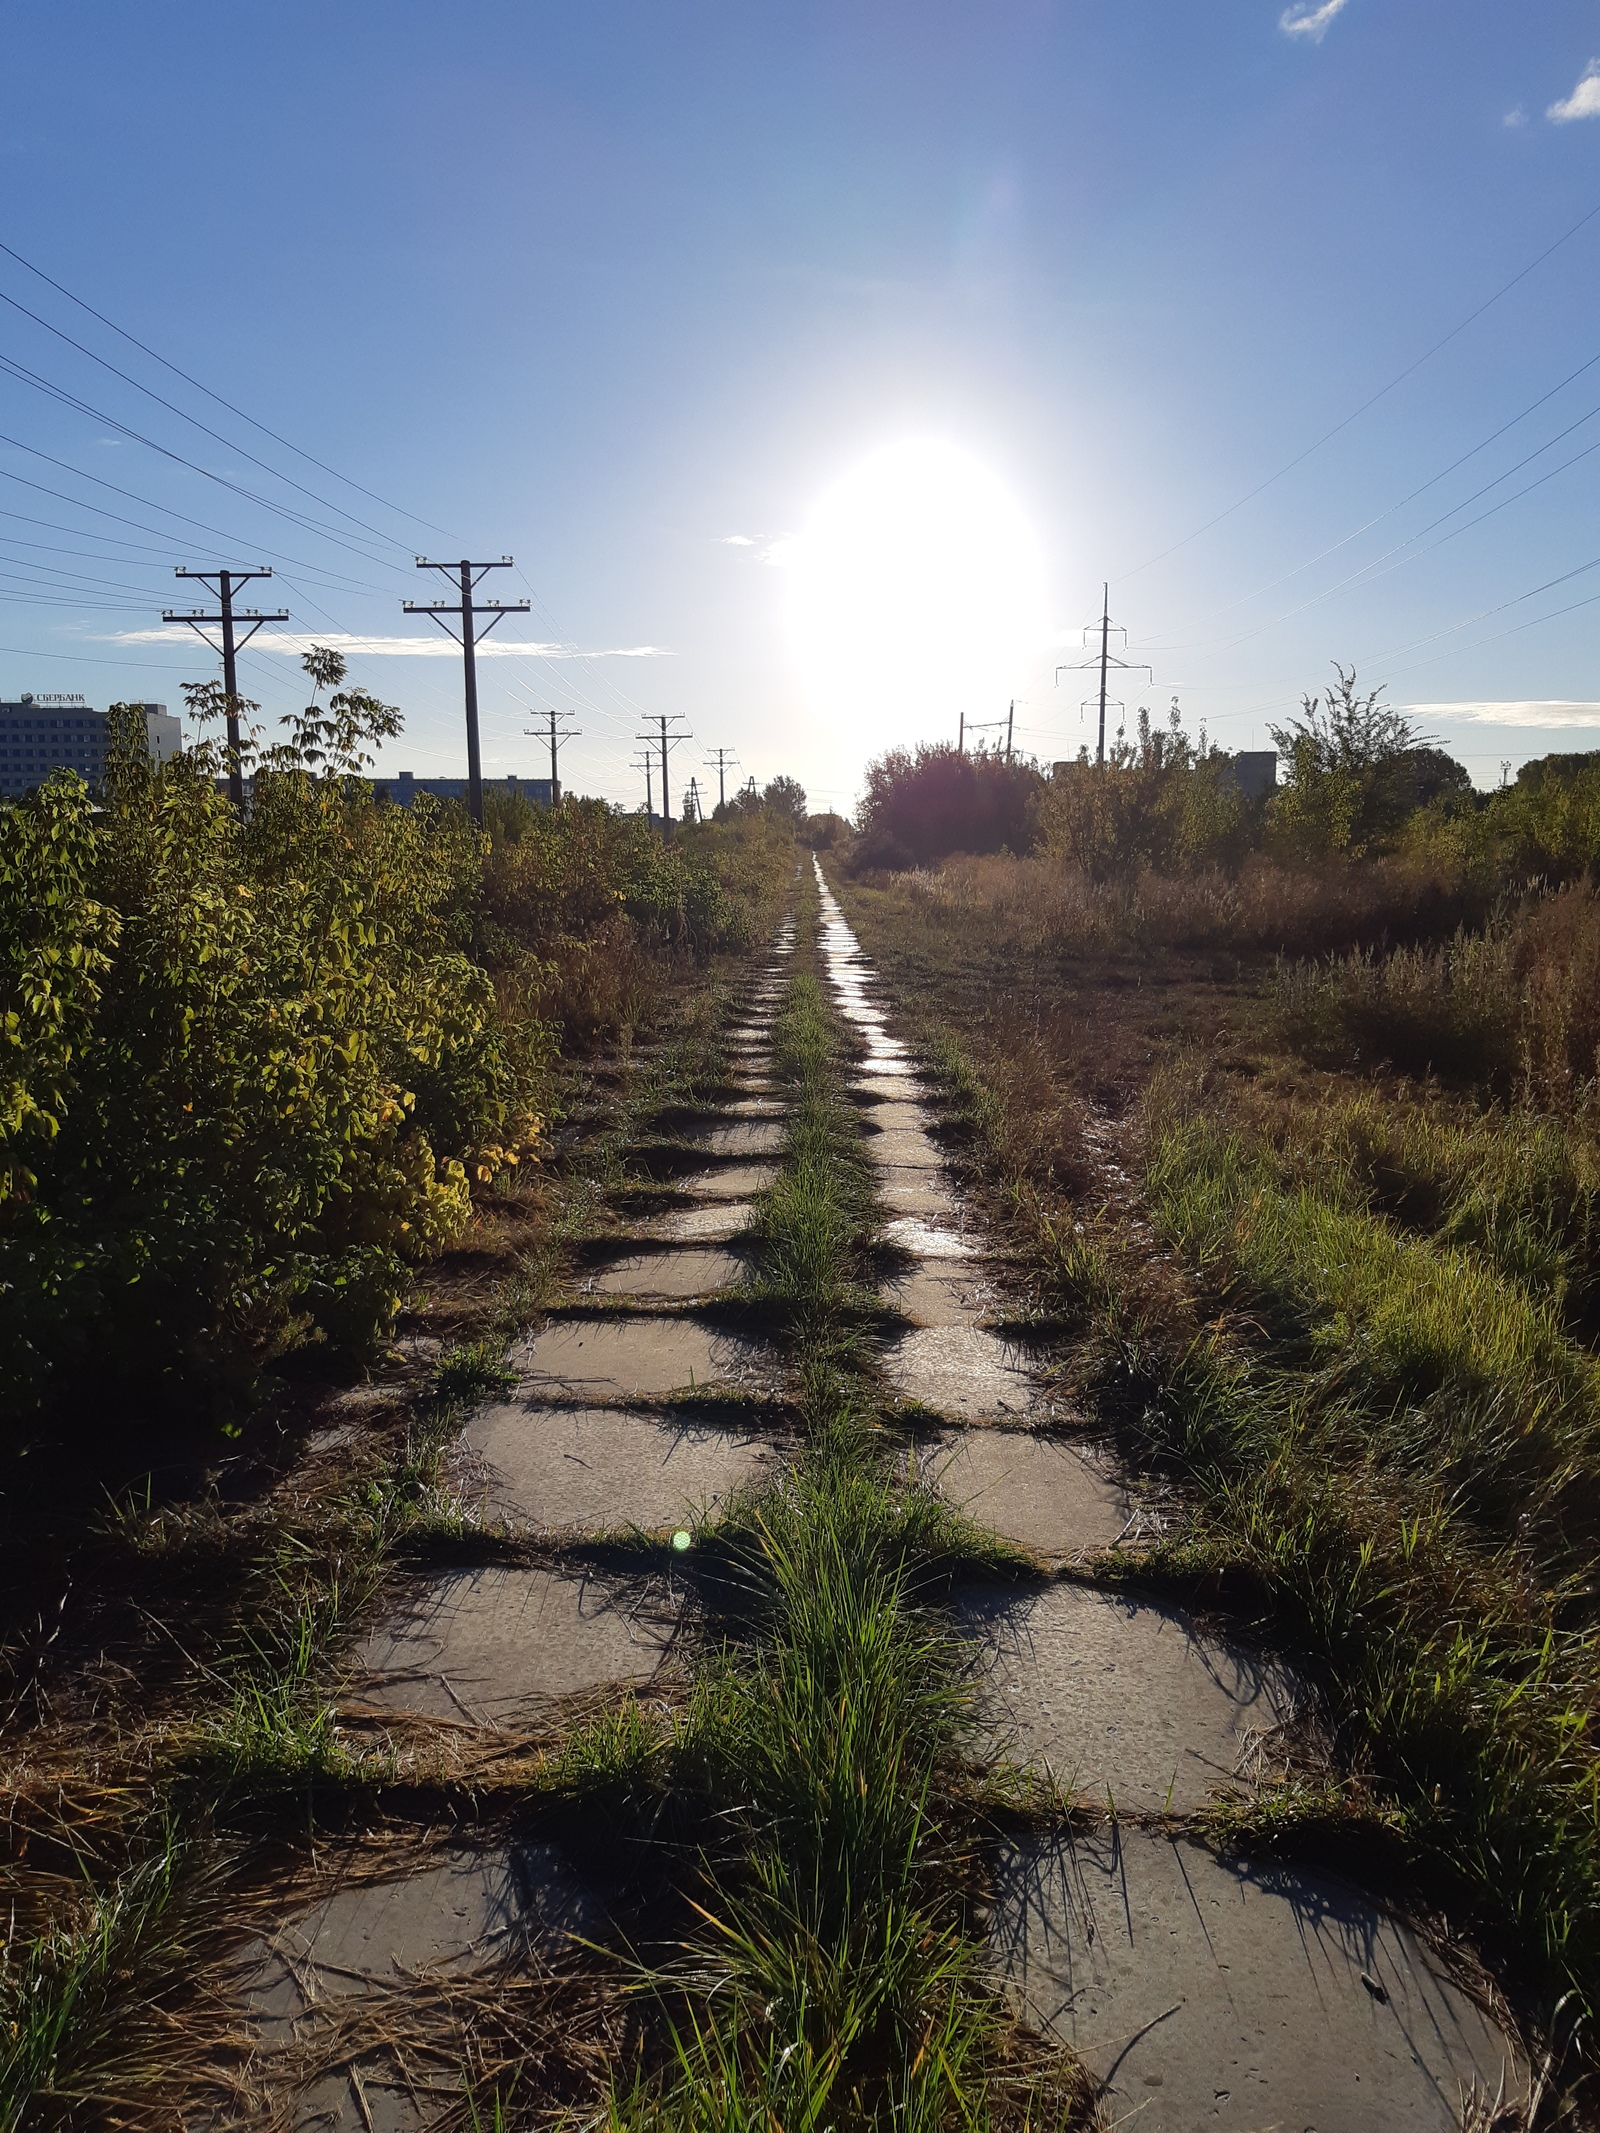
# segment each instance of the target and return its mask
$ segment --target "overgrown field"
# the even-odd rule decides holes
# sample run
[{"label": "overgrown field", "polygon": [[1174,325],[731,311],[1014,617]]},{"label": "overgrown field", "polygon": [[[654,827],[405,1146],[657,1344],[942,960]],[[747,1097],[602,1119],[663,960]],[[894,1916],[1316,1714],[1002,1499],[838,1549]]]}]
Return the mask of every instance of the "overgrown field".
[{"label": "overgrown field", "polygon": [[1068,1372],[1135,1464],[1172,1479],[1185,1511],[1140,1575],[1262,1618],[1304,1654],[1319,1691],[1329,1773],[1274,1802],[1257,1837],[1314,1851],[1354,1850],[1468,1928],[1537,2018],[1568,2037],[1600,1999],[1600,1652],[1594,1567],[1600,1535],[1600,1417],[1595,1220],[1600,1179],[1600,903],[1582,881],[1468,912],[1407,900],[1405,862],[1164,881],[1096,885],[1048,860],[995,857],[837,887],[848,913],[965,1104],[971,1164],[1016,1243],[1041,1318],[1059,1328]]}]

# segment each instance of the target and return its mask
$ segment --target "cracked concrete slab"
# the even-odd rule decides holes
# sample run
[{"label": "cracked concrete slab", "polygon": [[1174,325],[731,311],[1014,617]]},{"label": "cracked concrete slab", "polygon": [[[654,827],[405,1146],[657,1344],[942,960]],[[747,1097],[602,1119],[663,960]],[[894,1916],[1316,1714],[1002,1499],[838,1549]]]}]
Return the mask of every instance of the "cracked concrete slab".
[{"label": "cracked concrete slab", "polygon": [[690,1318],[620,1316],[558,1319],[512,1351],[511,1361],[519,1376],[519,1400],[625,1403],[713,1385],[765,1390],[775,1384],[781,1369],[774,1350]]},{"label": "cracked concrete slab", "polygon": [[1470,1997],[1447,1979],[1414,1935],[1337,1876],[1294,1867],[1221,1861],[1195,1844],[1147,1831],[1113,1828],[1088,1837],[1041,1840],[1004,1851],[997,1870],[990,1961],[1025,2015],[1076,2051],[1106,2086],[1106,2119],[1150,2133],[1252,2133],[1266,2128],[1332,2133],[1456,2133],[1464,2095],[1475,2082],[1492,2097],[1505,2070],[1510,2098],[1523,2094],[1524,2067],[1514,2046]]},{"label": "cracked concrete slab", "polygon": [[1014,1430],[978,1429],[954,1432],[923,1452],[916,1463],[923,1478],[982,1526],[1048,1560],[1073,1560],[1111,1546],[1126,1529],[1130,1508],[1126,1492],[1060,1439]]},{"label": "cracked concrete slab", "polygon": [[979,1645],[980,1705],[989,1742],[1015,1762],[1044,1765],[1060,1786],[1131,1812],[1190,1814],[1219,1789],[1249,1784],[1250,1766],[1262,1740],[1291,1715],[1292,1689],[1281,1666],[1199,1632],[1180,1610],[1064,1582],[1025,1597],[972,1588],[959,1600],[956,1618]]},{"label": "cracked concrete slab", "polygon": [[780,1453],[768,1435],[610,1408],[574,1409],[507,1404],[480,1411],[467,1427],[466,1440],[488,1468],[487,1505],[494,1513],[544,1529],[589,1532],[635,1525],[649,1530],[693,1524],[721,1507],[735,1490],[760,1481],[779,1464]]},{"label": "cracked concrete slab", "polygon": [[356,1706],[496,1729],[536,1720],[550,1701],[618,1684],[643,1685],[654,1678],[666,1658],[676,1626],[676,1611],[663,1595],[623,1594],[591,1578],[523,1568],[484,1566],[444,1572],[417,1582],[399,1599],[391,1615],[366,1638],[354,1658],[350,1701]]},{"label": "cracked concrete slab", "polygon": [[884,1352],[884,1367],[889,1381],[899,1396],[915,1400],[955,1422],[1016,1422],[1050,1413],[1052,1402],[1032,1377],[1030,1353],[970,1323],[919,1327],[895,1339]]}]

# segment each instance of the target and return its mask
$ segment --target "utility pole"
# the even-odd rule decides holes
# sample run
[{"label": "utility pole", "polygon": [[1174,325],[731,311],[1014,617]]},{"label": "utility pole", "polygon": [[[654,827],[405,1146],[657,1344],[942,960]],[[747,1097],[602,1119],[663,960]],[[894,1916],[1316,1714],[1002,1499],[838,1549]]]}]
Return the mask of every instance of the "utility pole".
[{"label": "utility pole", "polygon": [[654,817],[652,771],[652,758],[647,746],[635,760],[632,767],[643,770],[646,784],[646,813],[647,823],[652,822]]},{"label": "utility pole", "polygon": [[[548,712],[548,740],[550,752],[551,807],[559,806],[561,799],[561,793],[558,771],[558,746],[567,739],[580,735],[582,730],[568,727],[557,728],[557,716],[565,716],[552,709]],[[533,737],[538,737],[536,728],[524,729],[525,733]]]},{"label": "utility pole", "polygon": [[964,755],[965,718],[964,711],[960,715],[960,721],[958,731],[958,754]]},{"label": "utility pole", "polygon": [[669,747],[693,738],[691,732],[668,734],[669,725],[677,723],[680,714],[656,714],[655,719],[659,729],[659,735],[636,735],[635,739],[654,747],[659,739],[661,766],[662,814],[664,840],[670,841],[671,825],[669,775]]},{"label": "utility pole", "polygon": [[1011,699],[1008,706],[1006,752],[1006,758],[1008,765],[1012,758],[1013,727],[1015,703],[1015,699]]},{"label": "utility pole", "polygon": [[1103,766],[1105,759],[1105,737],[1109,670],[1114,668],[1120,671],[1142,671],[1151,674],[1153,686],[1153,670],[1145,663],[1130,663],[1109,653],[1109,636],[1114,628],[1126,637],[1126,631],[1109,621],[1109,583],[1103,587],[1103,610],[1098,622],[1085,626],[1083,634],[1085,644],[1089,643],[1092,630],[1098,629],[1100,636],[1099,658],[1056,667],[1057,686],[1061,671],[1079,671],[1099,667],[1097,764]]},{"label": "utility pole", "polygon": [[719,784],[719,812],[725,804],[725,770],[728,764],[737,764],[736,751],[720,747],[707,753],[715,758]]},{"label": "utility pole", "polygon": [[[464,558],[457,564],[438,563],[417,556],[416,567],[458,576],[459,601],[423,604],[403,602],[404,613],[429,615],[463,647],[468,769],[468,807],[473,820],[482,826],[483,806],[475,647],[504,614],[529,611],[530,602],[507,603],[491,602],[475,604],[472,596],[477,584],[492,568],[513,567],[513,558],[506,556],[496,562],[474,563]],[[460,634],[444,619],[448,616],[458,616]],[[481,630],[476,628],[476,617],[489,616]]]},{"label": "utility pole", "polygon": [[[223,662],[230,801],[242,813],[244,803],[236,667],[236,654],[265,622],[289,620],[287,610],[270,614],[247,608],[236,615],[232,605],[234,591],[253,580],[272,578],[272,570],[265,566],[253,571],[196,571],[183,568],[175,569],[176,578],[217,585],[220,612],[213,616],[196,610],[184,613],[163,610],[162,622],[184,622],[206,641],[205,627],[220,625],[222,633],[221,654]],[[242,637],[236,637],[235,624],[249,622]]]}]

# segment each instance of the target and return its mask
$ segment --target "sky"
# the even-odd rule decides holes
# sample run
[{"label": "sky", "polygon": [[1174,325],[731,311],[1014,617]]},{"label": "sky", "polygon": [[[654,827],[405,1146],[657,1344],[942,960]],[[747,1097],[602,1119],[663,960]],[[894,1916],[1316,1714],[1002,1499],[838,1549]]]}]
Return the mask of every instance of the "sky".
[{"label": "sky", "polygon": [[167,701],[218,671],[213,652],[161,610],[194,603],[173,569],[273,566],[246,598],[288,612],[243,654],[240,683],[270,722],[305,698],[298,653],[328,643],[407,721],[380,767],[442,777],[464,771],[460,653],[402,603],[448,592],[415,558],[513,559],[480,593],[531,606],[495,625],[480,665],[485,773],[543,775],[549,755],[526,729],[561,712],[567,787],[639,805],[638,733],[670,719],[674,812],[691,775],[715,798],[714,749],[732,750],[731,780],[797,775],[816,807],[853,808],[867,761],[888,746],[1004,733],[1048,763],[1096,739],[1084,634],[1110,585],[1113,723],[1171,705],[1227,748],[1257,747],[1344,663],[1492,785],[1529,755],[1600,746],[1600,6],[1496,0],[849,0],[588,0],[586,5],[269,0],[258,8],[9,4],[3,10],[7,121],[0,154],[0,692]]}]

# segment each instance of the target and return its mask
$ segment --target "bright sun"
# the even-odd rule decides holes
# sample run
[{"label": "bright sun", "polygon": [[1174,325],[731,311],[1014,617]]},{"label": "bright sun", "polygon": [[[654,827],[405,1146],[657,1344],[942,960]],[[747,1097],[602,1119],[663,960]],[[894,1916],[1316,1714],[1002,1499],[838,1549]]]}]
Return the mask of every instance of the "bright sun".
[{"label": "bright sun", "polygon": [[1004,716],[1005,702],[1046,637],[1044,567],[1032,529],[1002,484],[978,461],[950,444],[910,439],[878,450],[824,493],[789,555],[790,624],[809,699],[817,712],[849,721],[861,745],[872,751],[894,741],[954,738],[958,713],[974,720]]}]

